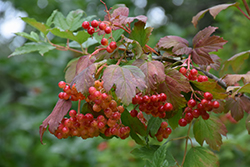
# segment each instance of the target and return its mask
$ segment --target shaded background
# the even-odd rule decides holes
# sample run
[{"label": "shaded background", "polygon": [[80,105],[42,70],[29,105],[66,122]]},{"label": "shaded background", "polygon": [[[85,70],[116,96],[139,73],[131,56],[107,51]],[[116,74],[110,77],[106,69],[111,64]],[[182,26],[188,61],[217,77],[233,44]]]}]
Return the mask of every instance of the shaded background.
[{"label": "shaded background", "polygon": [[[57,95],[60,91],[57,85],[58,81],[64,80],[64,69],[68,61],[75,56],[72,52],[50,51],[43,57],[35,53],[8,58],[6,57],[12,53],[16,47],[20,46],[26,41],[21,37],[14,37],[14,33],[20,31],[30,32],[33,28],[24,24],[18,16],[35,18],[38,21],[45,22],[53,10],[57,9],[65,15],[72,10],[81,9],[85,11],[87,15],[94,15],[102,20],[105,14],[103,4],[98,0],[8,0],[10,1],[0,0],[0,117],[0,167],[52,167],[57,166],[62,167],[75,166],[94,167],[114,167],[118,166],[123,167],[143,166],[143,161],[134,157],[129,152],[136,147],[135,143],[129,139],[122,141],[117,139],[113,139],[109,141],[99,138],[83,140],[75,137],[68,139],[59,140],[50,134],[45,132],[44,139],[45,145],[40,145],[38,128],[41,123],[51,112],[58,98]],[[153,47],[161,37],[168,35],[177,35],[187,39],[191,42],[194,35],[200,30],[209,25],[220,27],[215,34],[220,36],[229,41],[222,50],[218,52],[219,57],[224,61],[238,52],[249,50],[250,46],[250,31],[249,33],[250,22],[236,9],[232,7],[220,13],[215,20],[207,13],[195,29],[191,23],[192,17],[200,11],[218,4],[225,3],[231,3],[236,1],[218,0],[156,0],[152,1],[142,0],[128,0],[124,1],[114,0],[108,0],[107,4],[109,8],[115,4],[124,3],[130,10],[130,16],[133,16],[142,14],[148,16],[148,21],[147,25],[155,28],[148,44]],[[218,154],[221,166],[236,166],[246,167],[250,165],[250,160],[248,156],[250,153],[250,147],[246,147],[249,143],[250,139],[245,129],[244,120],[235,125],[227,124],[229,131],[228,138],[224,138],[224,144],[221,150]],[[182,141],[176,141],[169,144],[175,158],[181,160],[183,155],[182,151],[184,147]],[[186,132],[186,128],[178,128],[173,132],[173,137],[182,135]],[[250,70],[249,66],[245,65],[237,72],[244,73]],[[218,75],[217,71],[211,72]]]}]

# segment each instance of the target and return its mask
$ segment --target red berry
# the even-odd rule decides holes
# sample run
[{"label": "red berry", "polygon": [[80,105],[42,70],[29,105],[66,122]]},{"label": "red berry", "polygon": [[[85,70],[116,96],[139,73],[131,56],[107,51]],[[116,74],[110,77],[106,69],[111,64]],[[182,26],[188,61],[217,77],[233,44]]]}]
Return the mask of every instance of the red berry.
[{"label": "red berry", "polygon": [[186,75],[187,71],[188,70],[184,67],[181,67],[179,70],[179,72],[183,74],[184,75]]},{"label": "red berry", "polygon": [[198,118],[200,115],[200,111],[198,109],[194,109],[192,112],[192,114],[194,118]]},{"label": "red berry", "polygon": [[150,97],[148,95],[144,95],[143,98],[143,102],[145,103],[149,103],[150,101]]},{"label": "red berry", "polygon": [[162,98],[159,100],[164,102],[167,98],[167,95],[165,93],[161,93],[160,96]]},{"label": "red berry", "polygon": [[193,81],[197,79],[197,76],[189,74],[188,77],[189,80],[193,80]]},{"label": "red berry", "polygon": [[205,110],[207,111],[211,111],[213,108],[213,102],[209,101],[208,102],[206,107],[205,105]]},{"label": "red berry", "polygon": [[106,27],[104,31],[105,31],[106,34],[110,34],[112,30],[111,29],[110,27]]},{"label": "red berry", "polygon": [[98,27],[99,22],[97,20],[93,20],[91,23],[91,26],[95,28]]},{"label": "red berry", "polygon": [[109,47],[111,46],[107,46],[106,50],[107,50],[108,53],[112,53],[114,50]]},{"label": "red berry", "polygon": [[172,111],[173,109],[173,107],[171,103],[166,103],[164,106],[165,111],[168,112]]},{"label": "red berry", "polygon": [[187,121],[183,118],[181,118],[178,122],[179,125],[183,127],[187,125]]},{"label": "red berry", "polygon": [[192,69],[191,71],[190,69],[190,74],[194,76],[195,76],[199,73],[198,72],[196,69]]},{"label": "red berry", "polygon": [[87,30],[87,31],[90,35],[94,34],[95,30],[93,27],[89,27]]},{"label": "red berry", "polygon": [[189,112],[185,114],[185,118],[184,119],[188,121],[186,122],[189,122],[193,120],[193,116],[192,113]]},{"label": "red berry", "polygon": [[105,30],[106,26],[106,24],[102,22],[99,24],[99,29],[101,30]]},{"label": "red berry", "polygon": [[137,117],[138,113],[137,110],[134,109],[130,111],[130,115],[133,117]]},{"label": "red berry", "polygon": [[98,126],[99,129],[103,129],[105,126],[106,125],[102,122],[98,122],[97,126]]},{"label": "red berry", "polygon": [[212,100],[213,99],[213,95],[209,92],[205,92],[204,94],[204,98],[207,100]]},{"label": "red berry", "polygon": [[92,94],[93,94],[97,91],[95,87],[89,87],[89,93]]},{"label": "red berry", "polygon": [[166,112],[165,111],[164,105],[160,105],[158,108],[158,112],[162,113]]},{"label": "red berry", "polygon": [[157,96],[156,95],[152,95],[150,98],[152,102],[157,102],[159,100]]},{"label": "red berry", "polygon": [[167,127],[166,130],[166,132],[168,135],[171,134],[172,131],[171,128]]},{"label": "red berry", "polygon": [[207,76],[199,75],[197,80],[199,81],[197,82],[203,82],[208,81],[208,77]]},{"label": "red berry", "polygon": [[88,29],[90,26],[89,22],[88,21],[84,21],[82,24],[82,26],[84,29]]},{"label": "red berry", "polygon": [[69,112],[69,116],[72,117],[76,117],[77,113],[76,110],[70,110]]},{"label": "red berry", "polygon": [[58,84],[59,88],[63,88],[62,89],[66,86],[66,84],[64,81],[60,81]]},{"label": "red berry", "polygon": [[213,108],[219,108],[220,104],[218,101],[213,101]]},{"label": "red berry", "polygon": [[105,46],[108,45],[108,39],[104,38],[102,38],[101,43],[101,44]]},{"label": "red berry", "polygon": [[188,102],[188,107],[192,108],[196,106],[196,101],[194,99],[190,99]]},{"label": "red berry", "polygon": [[91,121],[94,119],[93,115],[89,113],[88,112],[85,116],[86,120]]},{"label": "red berry", "polygon": [[210,116],[206,111],[205,113],[201,115],[204,120],[208,120]]},{"label": "red berry", "polygon": [[161,124],[161,128],[167,128],[168,124],[167,122],[162,122]]},{"label": "red berry", "polygon": [[192,112],[192,108],[188,107],[186,107],[184,111],[186,113],[190,112],[191,113]]},{"label": "red berry", "polygon": [[114,41],[112,41],[109,45],[112,50],[113,48],[113,50],[117,48],[116,42]]}]

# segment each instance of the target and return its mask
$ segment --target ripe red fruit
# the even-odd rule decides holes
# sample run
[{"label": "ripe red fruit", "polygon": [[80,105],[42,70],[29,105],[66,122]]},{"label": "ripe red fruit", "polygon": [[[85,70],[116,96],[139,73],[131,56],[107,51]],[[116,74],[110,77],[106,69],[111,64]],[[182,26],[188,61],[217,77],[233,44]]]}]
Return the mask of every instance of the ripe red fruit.
[{"label": "ripe red fruit", "polygon": [[88,29],[90,26],[89,22],[88,21],[84,21],[82,24],[82,26],[84,29]]},{"label": "ripe red fruit", "polygon": [[99,24],[99,29],[101,30],[105,30],[106,26],[106,24],[102,22]]},{"label": "ripe red fruit", "polygon": [[194,99],[190,99],[188,102],[188,107],[192,108],[196,106],[196,101]]},{"label": "ripe red fruit", "polygon": [[160,105],[158,108],[158,112],[162,113],[166,111],[165,110],[164,105]]},{"label": "ripe red fruit", "polygon": [[109,45],[112,50],[113,48],[113,50],[117,48],[116,42],[114,41],[112,41]]},{"label": "ripe red fruit", "polygon": [[196,69],[192,69],[191,71],[190,69],[190,74],[194,76],[195,76],[199,73],[198,72]]},{"label": "ripe red fruit", "polygon": [[179,72],[183,74],[184,75],[186,75],[187,71],[188,70],[184,67],[181,67],[179,70]]},{"label": "ripe red fruit", "polygon": [[150,98],[148,95],[144,95],[143,98],[143,102],[145,103],[149,103],[151,99]]},{"label": "ripe red fruit", "polygon": [[95,87],[89,87],[89,90],[88,90],[90,94],[93,94],[97,91]]},{"label": "ripe red fruit", "polygon": [[188,121],[186,122],[189,122],[193,120],[193,116],[192,113],[189,112],[185,114],[185,118],[184,119]]},{"label": "ripe red fruit", "polygon": [[105,46],[108,45],[108,39],[104,38],[102,38],[101,43],[101,44]]},{"label": "ripe red fruit", "polygon": [[219,108],[220,104],[218,101],[213,101],[213,108]]},{"label": "ripe red fruit", "polygon": [[[165,93],[161,93],[160,96],[160,101],[164,101],[163,102],[167,99],[167,95]],[[151,98],[151,100],[152,100],[152,99]]]},{"label": "ripe red fruit", "polygon": [[60,81],[58,84],[59,88],[63,88],[62,89],[66,86],[66,84],[64,81]]},{"label": "ripe red fruit", "polygon": [[208,81],[208,77],[207,76],[199,75],[197,80],[199,81],[197,82],[203,82]]},{"label": "ripe red fruit", "polygon": [[93,27],[89,27],[87,30],[87,31],[90,35],[94,34],[95,30]]},{"label": "ripe red fruit", "polygon": [[166,130],[165,130],[168,135],[171,134],[172,131],[171,128],[167,127]]},{"label": "ripe red fruit", "polygon": [[134,109],[130,111],[130,115],[133,117],[137,117],[138,113],[137,110]]},{"label": "ripe red fruit", "polygon": [[189,74],[188,77],[189,80],[196,80],[197,78],[197,76]]},{"label": "ripe red fruit", "polygon": [[97,20],[93,20],[91,23],[91,26],[95,28],[98,27],[99,22]]},{"label": "ripe red fruit", "polygon": [[208,120],[210,116],[206,111],[205,113],[201,115],[204,120]]},{"label": "ripe red fruit", "polygon": [[171,103],[166,103],[164,106],[165,111],[168,112],[172,111],[173,109],[173,107]]},{"label": "ripe red fruit", "polygon": [[76,110],[70,110],[69,112],[69,116],[72,117],[76,117],[77,113]]},{"label": "ripe red fruit", "polygon": [[204,98],[208,100],[212,100],[213,99],[213,95],[209,92],[205,92],[204,94]]},{"label": "ripe red fruit", "polygon": [[167,122],[162,122],[161,124],[161,128],[167,128],[168,124]]},{"label": "ripe red fruit", "polygon": [[110,27],[106,27],[104,31],[105,31],[106,34],[110,34],[112,30],[111,29]]},{"label": "ripe red fruit", "polygon": [[192,114],[194,118],[198,118],[200,115],[200,111],[198,109],[194,109],[192,112]]},{"label": "ripe red fruit", "polygon": [[112,53],[113,51],[114,50],[109,47],[111,46],[107,46],[107,47],[106,49],[108,53]]},{"label": "ripe red fruit", "polygon": [[157,102],[159,100],[157,96],[158,95],[152,95],[150,98],[152,102]]},{"label": "ripe red fruit", "polygon": [[180,120],[179,118],[178,124],[183,127],[187,125],[187,121],[183,118],[181,118]]}]

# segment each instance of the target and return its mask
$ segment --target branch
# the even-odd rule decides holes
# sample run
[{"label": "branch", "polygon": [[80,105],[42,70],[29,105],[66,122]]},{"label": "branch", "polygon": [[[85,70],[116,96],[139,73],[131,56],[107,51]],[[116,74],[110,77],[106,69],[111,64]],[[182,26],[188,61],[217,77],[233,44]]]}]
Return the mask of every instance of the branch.
[{"label": "branch", "polygon": [[249,16],[250,16],[250,10],[248,5],[246,1],[247,0],[243,0],[244,5]]}]

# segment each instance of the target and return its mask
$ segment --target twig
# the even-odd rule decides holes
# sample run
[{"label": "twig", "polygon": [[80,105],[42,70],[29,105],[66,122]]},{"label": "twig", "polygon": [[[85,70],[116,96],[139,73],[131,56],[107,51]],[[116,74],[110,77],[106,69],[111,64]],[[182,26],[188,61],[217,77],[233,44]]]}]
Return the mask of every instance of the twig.
[{"label": "twig", "polygon": [[246,18],[250,20],[250,17],[247,15],[245,13],[238,5],[237,7],[240,11]]},{"label": "twig", "polygon": [[246,9],[247,12],[250,17],[250,10],[248,5],[246,1],[247,0],[242,0]]}]

